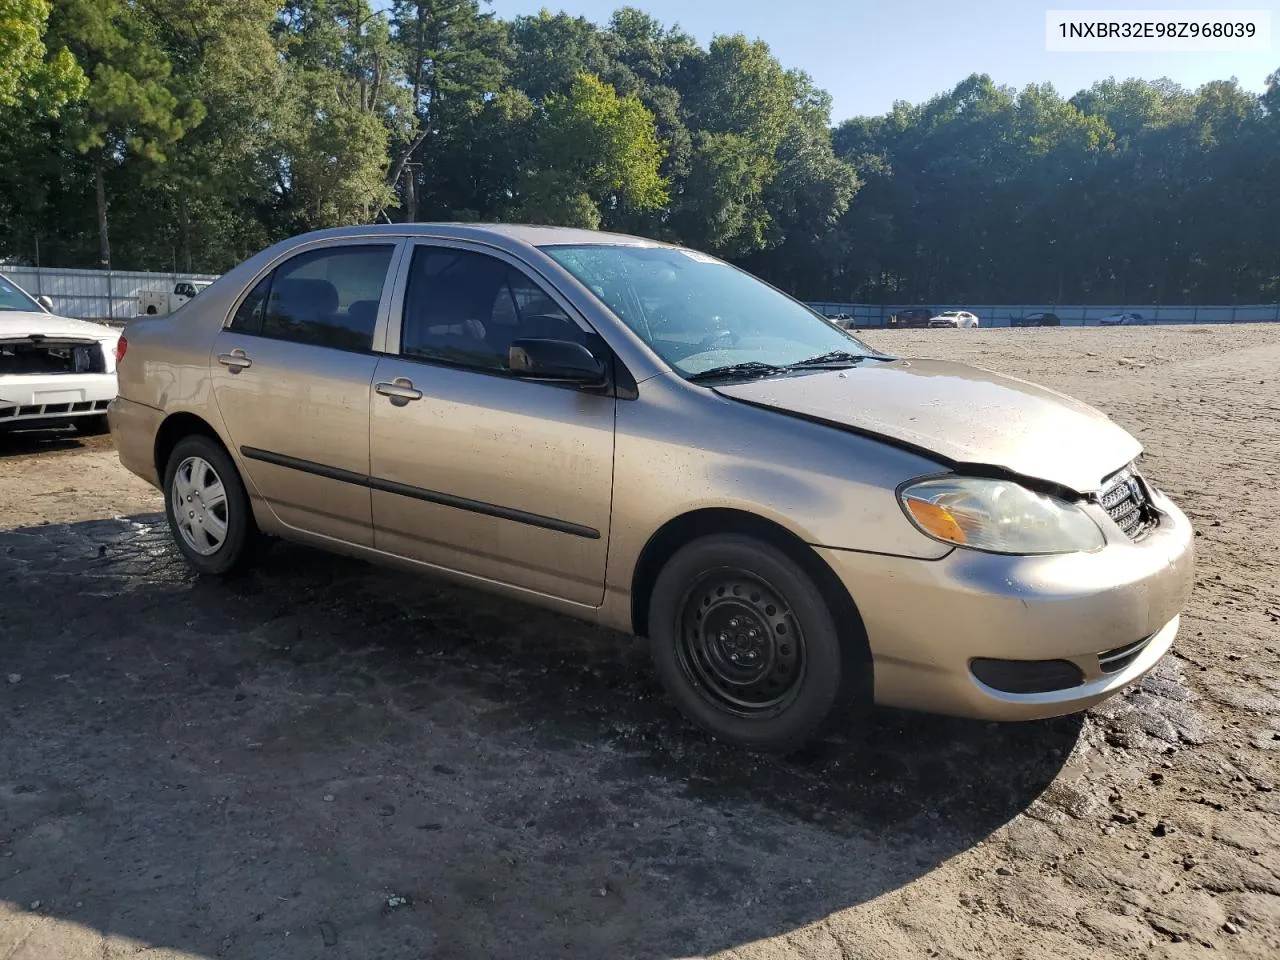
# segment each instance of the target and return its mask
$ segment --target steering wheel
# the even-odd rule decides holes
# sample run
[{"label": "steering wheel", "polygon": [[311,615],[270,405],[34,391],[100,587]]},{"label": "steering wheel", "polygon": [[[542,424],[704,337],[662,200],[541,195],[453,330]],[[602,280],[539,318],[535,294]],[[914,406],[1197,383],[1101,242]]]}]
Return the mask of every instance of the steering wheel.
[{"label": "steering wheel", "polygon": [[720,329],[703,338],[698,344],[698,352],[708,351],[719,346],[731,346],[737,343],[740,338],[738,333],[731,329]]}]

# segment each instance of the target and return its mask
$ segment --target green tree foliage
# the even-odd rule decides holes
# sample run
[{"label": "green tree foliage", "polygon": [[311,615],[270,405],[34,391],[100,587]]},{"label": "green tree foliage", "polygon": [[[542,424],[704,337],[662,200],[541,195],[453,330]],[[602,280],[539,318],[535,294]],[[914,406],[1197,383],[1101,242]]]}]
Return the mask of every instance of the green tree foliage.
[{"label": "green tree foliage", "polygon": [[[270,29],[278,9],[272,0],[240,0],[233,4],[212,0],[144,0],[159,44],[166,50],[183,96],[200,101],[204,116],[168,152],[165,164],[131,164],[121,175],[130,178],[126,198],[114,191],[115,254],[129,262],[165,263],[190,271],[201,258],[230,263],[270,241],[271,233],[264,225],[263,206],[274,185],[263,162],[278,123],[283,89],[283,70]],[[127,202],[144,192],[147,203]]]},{"label": "green tree foliage", "polygon": [[658,172],[662,154],[652,114],[634,94],[619,98],[613,87],[588,74],[578,74],[566,94],[550,94],[545,101],[545,123],[538,147],[538,168],[534,178],[552,177],[561,183],[578,187],[576,205],[581,210],[583,198],[611,209],[628,207],[639,210],[659,210],[668,200],[667,185]]},{"label": "green tree foliage", "polygon": [[59,148],[65,141],[58,121],[67,103],[79,101],[89,83],[74,55],[63,45],[48,41],[48,22],[53,9],[49,0],[0,0],[0,258],[7,248],[17,248],[24,238],[30,248],[38,242],[40,221],[53,207],[50,185],[52,169],[56,169]]},{"label": "green tree foliage", "polygon": [[490,93],[500,90],[509,71],[507,63],[510,57],[505,26],[488,13],[481,12],[477,0],[395,0],[391,16],[392,31],[405,65],[412,119],[410,130],[396,142],[388,183],[400,190],[403,220],[418,220],[420,183],[419,168],[439,169],[438,160],[450,148],[440,141],[469,126],[485,108]]},{"label": "green tree foliage", "polygon": [[111,264],[107,178],[113,178],[129,159],[160,165],[167,159],[167,150],[203,119],[204,106],[173,72],[168,53],[156,38],[158,23],[145,7],[120,0],[56,0],[50,20],[49,39],[71,52],[89,78],[88,88],[66,116],[65,135],[72,146],[88,158],[94,184],[97,219],[99,264]]},{"label": "green tree foliage", "polygon": [[394,197],[387,181],[391,140],[408,138],[413,125],[412,108],[404,82],[402,50],[392,35],[389,20],[363,0],[294,0],[283,12],[276,29],[285,57],[285,75],[273,158],[282,218],[292,231],[364,221],[381,211]]},{"label": "green tree foliage", "polygon": [[976,74],[926,102],[832,125],[830,98],[806,74],[780,64],[765,44],[737,35],[717,36],[706,46],[633,7],[622,7],[603,25],[551,11],[502,21],[478,0],[0,0],[0,256],[57,264],[222,270],[281,236],[319,227],[376,220],[523,220],[606,228],[683,242],[736,260],[787,290],[809,298],[899,302],[1244,301],[1280,297],[1280,72],[1259,98],[1228,80],[1190,91],[1168,81],[1106,80],[1067,99],[1047,84],[1012,90]]},{"label": "green tree foliage", "polygon": [[79,97],[87,84],[82,70],[72,54],[64,46],[51,51],[45,45],[45,36],[52,7],[50,0],[0,0],[0,111],[18,107],[56,116],[62,105]]},{"label": "green tree foliage", "polygon": [[1267,105],[1232,82],[1213,83],[1193,92],[1166,81],[1103,81],[1066,101],[1049,86],[1031,86],[1019,92],[996,87],[987,76],[975,76],[921,106],[898,104],[888,116],[847,121],[835,130],[836,152],[854,166],[865,184],[832,237],[849,258],[822,283],[831,296],[901,302],[1250,302],[1274,296],[1278,246],[1265,222],[1280,215],[1274,156],[1266,151]]}]

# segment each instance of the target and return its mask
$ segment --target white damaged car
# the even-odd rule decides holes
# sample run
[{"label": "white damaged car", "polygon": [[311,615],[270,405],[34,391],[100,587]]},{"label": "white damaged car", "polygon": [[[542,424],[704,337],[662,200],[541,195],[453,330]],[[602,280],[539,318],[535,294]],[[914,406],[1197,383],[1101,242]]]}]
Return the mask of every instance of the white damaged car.
[{"label": "white damaged car", "polygon": [[35,299],[15,283],[0,274],[0,431],[22,428],[74,425],[81,433],[99,433],[107,431],[106,410],[117,391],[116,366],[119,331],[102,324],[57,316],[48,298]]},{"label": "white damaged car", "polygon": [[929,322],[929,327],[938,328],[976,328],[980,326],[980,319],[974,314],[967,311],[951,310],[932,317]]}]

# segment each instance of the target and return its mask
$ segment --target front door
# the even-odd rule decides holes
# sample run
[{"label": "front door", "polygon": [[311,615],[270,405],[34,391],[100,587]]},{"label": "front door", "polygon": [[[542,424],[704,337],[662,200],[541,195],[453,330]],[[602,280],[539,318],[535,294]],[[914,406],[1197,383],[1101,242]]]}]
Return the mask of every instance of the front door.
[{"label": "front door", "polygon": [[586,328],[572,319],[566,303],[530,278],[514,259],[458,244],[419,243],[407,251],[389,325],[388,354],[377,363],[370,417],[370,474],[376,547],[382,550],[490,580],[586,605],[602,602],[611,507],[614,442],[614,398],[572,388],[518,379],[506,368],[507,346],[518,336],[588,340]]},{"label": "front door", "polygon": [[251,492],[263,498],[282,523],[296,529],[360,545],[372,545],[371,505],[368,485],[370,388],[377,362],[372,347],[379,316],[385,316],[396,242],[343,241],[315,247],[288,258],[258,282],[217,337],[210,362],[215,400]]}]

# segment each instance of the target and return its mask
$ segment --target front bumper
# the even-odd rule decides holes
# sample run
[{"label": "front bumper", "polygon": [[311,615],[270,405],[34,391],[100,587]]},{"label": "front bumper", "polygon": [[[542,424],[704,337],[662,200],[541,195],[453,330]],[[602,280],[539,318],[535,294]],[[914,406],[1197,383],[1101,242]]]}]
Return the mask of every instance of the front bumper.
[{"label": "front bumper", "polygon": [[[823,548],[817,549],[848,589],[865,623],[874,664],[876,701],[885,705],[995,720],[1027,720],[1080,711],[1110,696],[1148,672],[1171,646],[1194,579],[1193,531],[1188,520],[1170,500],[1153,490],[1151,503],[1159,514],[1159,525],[1141,541],[1131,544],[1116,528],[1106,547],[1094,553],[1036,557],[1001,556],[959,549],[936,561],[889,557]],[[1013,693],[987,685],[973,674],[973,661],[979,658],[1010,661],[1067,661],[1078,668],[1079,684],[1035,693]],[[1144,642],[1135,656],[1114,660],[1114,650]]]},{"label": "front bumper", "polygon": [[0,376],[0,426],[23,426],[49,422],[64,422],[70,418],[103,414],[118,390],[115,373],[67,373],[63,374]]}]

